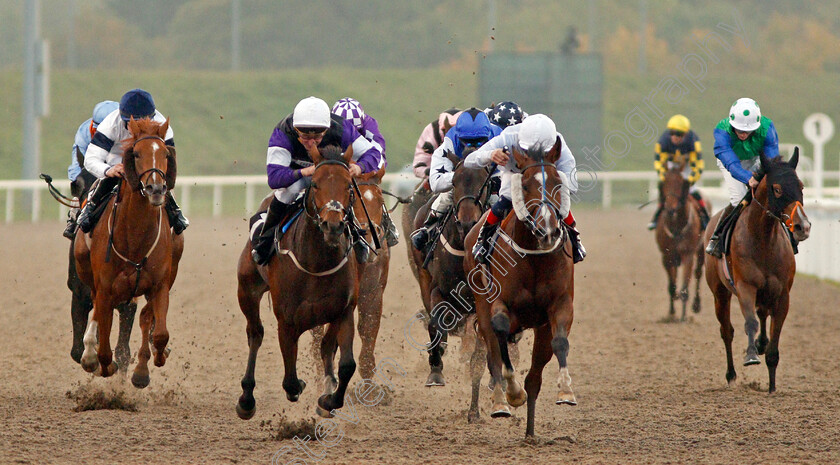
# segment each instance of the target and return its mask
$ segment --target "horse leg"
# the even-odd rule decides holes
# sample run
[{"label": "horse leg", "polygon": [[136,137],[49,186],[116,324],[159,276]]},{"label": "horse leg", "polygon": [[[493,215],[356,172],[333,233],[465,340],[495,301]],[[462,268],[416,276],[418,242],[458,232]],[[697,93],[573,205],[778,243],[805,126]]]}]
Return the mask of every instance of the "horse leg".
[{"label": "horse leg", "polygon": [[117,345],[115,351],[116,360],[122,375],[126,375],[131,356],[130,348],[129,344],[137,307],[137,303],[133,300],[118,306],[119,316],[119,333]]},{"label": "horse leg", "polygon": [[680,299],[682,303],[682,310],[681,321],[686,321],[687,304],[689,296],[689,288],[694,262],[693,254],[687,252],[681,261],[681,265],[683,281],[680,293]]},{"label": "horse leg", "polygon": [[118,368],[113,358],[113,354],[110,344],[110,335],[113,319],[114,306],[104,293],[99,293],[95,296],[93,318],[97,322],[98,328],[98,346],[97,353],[101,377],[108,377],[114,374]]},{"label": "horse leg", "polygon": [[[307,384],[297,377],[296,366],[298,351],[298,344],[299,334],[295,328],[284,321],[278,319],[278,334],[279,342],[284,364],[284,376],[282,385],[288,400],[292,402],[296,402]],[[276,310],[274,314],[279,314]]]},{"label": "horse leg", "polygon": [[152,327],[153,313],[151,303],[147,301],[146,305],[141,309],[139,322],[141,333],[141,344],[138,353],[138,362],[134,370],[131,381],[134,386],[141,389],[147,387],[150,381],[150,375],[148,366],[148,362],[151,357],[150,345],[149,341]]},{"label": "horse leg", "polygon": [[532,355],[531,366],[525,379],[525,390],[527,394],[527,416],[526,437],[534,437],[534,431],[536,400],[541,389],[543,369],[550,360],[553,354],[552,345],[552,334],[551,327],[547,324],[535,328],[534,333],[534,342],[532,350]]},{"label": "horse leg", "polygon": [[487,357],[487,350],[484,342],[476,332],[475,326],[468,320],[468,324],[465,329],[465,338],[468,334],[472,334],[473,346],[473,351],[469,361],[470,374],[471,378],[471,401],[468,413],[468,422],[473,423],[478,421],[480,417],[479,404],[479,394],[482,375],[484,374]]},{"label": "horse leg", "polygon": [[151,298],[147,295],[147,299],[152,305],[154,319],[151,337],[151,341],[153,345],[154,364],[158,367],[163,367],[169,354],[167,347],[169,335],[166,322],[169,300],[169,290],[168,283],[163,283],[157,291]]},{"label": "horse leg", "polygon": [[324,371],[324,366],[321,355],[321,349],[324,337],[324,325],[317,325],[310,330],[310,334],[312,338],[310,348],[311,354],[316,365],[316,373]]},{"label": "horse leg", "polygon": [[758,355],[764,355],[767,347],[768,342],[769,342],[766,331],[766,320],[768,315],[768,311],[762,307],[757,307],[757,313],[759,320],[760,325],[759,334],[756,340],[756,350]]},{"label": "horse leg", "polygon": [[675,318],[675,312],[674,301],[677,299],[676,292],[677,266],[673,264],[671,259],[667,258],[663,258],[663,263],[666,269],[668,277],[669,309],[669,316],[671,319]]},{"label": "horse leg", "polygon": [[478,335],[474,329],[474,327],[476,320],[476,315],[472,313],[465,316],[464,328],[464,332],[461,338],[460,354],[459,361],[463,363],[472,360],[473,356],[475,353]]},{"label": "horse leg", "polygon": [[722,283],[718,283],[717,288],[713,289],[713,293],[715,302],[715,313],[720,325],[720,333],[725,346],[727,365],[726,380],[730,385],[736,380],[736,372],[734,368],[732,349],[732,343],[734,336],[734,328],[731,323],[730,304],[732,294],[726,288]]},{"label": "horse leg", "polygon": [[444,301],[438,288],[436,286],[431,292],[430,300],[432,307],[428,328],[431,344],[429,351],[429,357],[430,373],[425,384],[427,387],[440,386],[445,386],[445,379],[442,372],[443,368],[442,357],[444,353],[448,338],[448,332],[442,328],[440,320],[444,312],[439,304]]},{"label": "horse leg", "polygon": [[502,364],[500,344],[494,332],[490,316],[490,310],[487,303],[482,299],[477,299],[476,303],[477,307],[477,315],[480,334],[487,350],[487,365],[493,382],[492,407],[490,416],[493,418],[510,417],[511,415],[510,409],[506,403],[502,386]]},{"label": "horse leg", "polygon": [[255,368],[258,351],[261,345],[264,334],[264,328],[260,316],[260,302],[263,292],[258,291],[240,282],[238,290],[238,299],[240,308],[247,321],[246,330],[249,351],[245,374],[241,380],[242,394],[239,399],[236,408],[236,412],[241,419],[247,420],[253,417],[256,410],[255,399],[253,394],[255,387]]},{"label": "horse leg", "polygon": [[[334,360],[338,345],[338,333],[340,325],[336,323],[330,323],[327,327],[326,333],[322,335],[321,339],[320,354],[320,362],[323,369],[323,391],[322,395],[332,394],[337,387],[337,382],[334,371]],[[321,415],[323,412],[319,412]],[[332,415],[328,415],[327,418]]]},{"label": "horse leg", "polygon": [[524,404],[526,400],[526,393],[515,378],[515,373],[509,356],[507,340],[511,333],[511,329],[514,325],[505,305],[498,301],[493,303],[493,316],[491,319],[492,328],[498,341],[503,368],[502,373],[506,383],[505,390],[506,398],[509,404],[514,407],[518,407]]},{"label": "horse leg", "polygon": [[698,248],[697,255],[695,258],[696,264],[694,271],[695,285],[695,295],[692,306],[692,310],[695,314],[700,312],[701,308],[700,285],[704,266],[705,254],[702,241],[702,239]]},{"label": "horse leg", "polygon": [[78,363],[81,363],[82,354],[85,348],[83,344],[83,339],[93,305],[89,289],[75,277],[75,286],[71,287],[72,294],[71,305],[71,316],[73,331],[73,342],[71,350],[71,358]]},{"label": "horse leg", "polygon": [[[366,268],[359,294],[365,297],[358,300],[359,317],[358,330],[362,343],[359,364],[360,374],[363,379],[373,379],[374,371],[376,364],[374,351],[381,321],[383,302],[383,294],[385,286],[382,279],[373,279],[383,273],[382,264],[378,263]],[[387,268],[383,271],[387,274]]]},{"label": "horse leg", "polygon": [[340,350],[339,366],[338,373],[339,381],[338,386],[332,394],[322,395],[318,400],[318,406],[322,409],[331,414],[333,410],[341,408],[344,404],[344,396],[350,380],[355,372],[356,368],[356,363],[353,356],[354,325],[353,318],[354,314],[352,306],[345,310],[345,316],[338,325],[337,340]]},{"label": "horse leg", "polygon": [[745,320],[744,326],[747,337],[747,346],[746,353],[743,364],[746,366],[760,364],[755,343],[756,335],[759,329],[759,322],[756,313],[755,305],[756,299],[756,289],[752,286],[741,283],[738,289],[738,298],[743,316]]},{"label": "horse leg", "polygon": [[786,291],[778,300],[777,305],[773,312],[771,323],[771,334],[765,358],[768,367],[769,381],[769,388],[768,393],[772,393],[776,391],[775,376],[777,367],[779,360],[779,343],[781,331],[789,309],[789,295]]}]

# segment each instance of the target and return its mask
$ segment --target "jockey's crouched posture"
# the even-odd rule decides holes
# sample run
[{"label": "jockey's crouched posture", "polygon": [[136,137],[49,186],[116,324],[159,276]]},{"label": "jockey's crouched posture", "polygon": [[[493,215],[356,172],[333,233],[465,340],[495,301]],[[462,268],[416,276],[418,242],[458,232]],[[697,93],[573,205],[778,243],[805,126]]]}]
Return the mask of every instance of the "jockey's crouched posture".
[{"label": "jockey's crouched posture", "polygon": [[[502,171],[500,198],[492,207],[482,228],[473,250],[477,263],[486,263],[489,243],[501,220],[508,214],[512,207],[511,194],[511,175],[519,171],[513,158],[503,151],[505,147],[525,151],[533,147],[545,147],[548,151],[557,143],[561,144],[561,155],[555,163],[556,170],[564,173],[568,179],[570,193],[576,193],[578,185],[575,173],[576,161],[563,137],[556,129],[554,122],[545,115],[537,114],[526,117],[521,124],[509,126],[475,152],[468,155],[464,162],[466,168],[478,168],[487,166],[496,162]],[[586,252],[581,242],[572,213],[570,210],[564,221],[569,227],[573,248],[573,260],[576,264],[584,259]]]},{"label": "jockey's crouched posture", "polygon": [[[85,154],[84,166],[86,170],[99,179],[91,191],[78,219],[79,228],[85,233],[90,233],[96,220],[92,216],[101,202],[119,183],[124,172],[122,141],[133,136],[128,129],[128,122],[131,118],[138,119],[149,118],[156,122],[162,123],[166,122],[166,117],[156,110],[152,96],[143,89],[133,89],[123,95],[118,108],[106,116],[99,125]],[[189,222],[183,215],[172,195],[172,191],[167,191],[165,207],[171,227],[176,234],[180,234],[189,226]],[[174,147],[174,133],[171,124],[165,136],[165,145]]]},{"label": "jockey's crouched posture", "polygon": [[444,215],[452,205],[452,182],[454,166],[446,154],[454,153],[458,159],[463,159],[463,152],[468,147],[478,148],[489,140],[499,134],[501,130],[498,126],[491,124],[487,116],[483,111],[476,108],[470,108],[459,115],[454,126],[446,134],[441,145],[432,154],[429,176],[431,190],[439,194],[433,203],[423,226],[414,232],[411,237],[412,245],[419,250],[423,250],[429,240],[429,231]]},{"label": "jockey's crouched posture", "polygon": [[[267,153],[267,166],[268,184],[275,192],[259,235],[254,238],[252,257],[258,265],[265,265],[269,260],[273,251],[274,229],[291,210],[290,206],[298,195],[309,186],[315,167],[307,151],[311,149],[331,145],[339,145],[344,152],[352,144],[354,161],[349,168],[352,176],[377,170],[380,162],[380,153],[369,141],[360,135],[351,122],[331,113],[327,102],[315,97],[308,97],[299,102],[292,113],[279,122],[270,136]],[[367,246],[359,246],[360,238],[354,237],[357,260],[366,261]]]}]

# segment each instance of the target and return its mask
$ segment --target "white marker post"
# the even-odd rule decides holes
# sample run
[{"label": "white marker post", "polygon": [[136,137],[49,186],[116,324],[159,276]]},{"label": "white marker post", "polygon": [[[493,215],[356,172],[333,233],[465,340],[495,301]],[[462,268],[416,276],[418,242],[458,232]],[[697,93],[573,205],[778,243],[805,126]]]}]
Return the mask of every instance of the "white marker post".
[{"label": "white marker post", "polygon": [[819,199],[823,197],[823,180],[824,148],[825,144],[833,137],[834,131],[833,121],[826,114],[820,113],[813,113],[806,118],[803,124],[803,132],[806,138],[812,143],[814,148],[813,171],[814,180],[813,185],[815,197]]}]

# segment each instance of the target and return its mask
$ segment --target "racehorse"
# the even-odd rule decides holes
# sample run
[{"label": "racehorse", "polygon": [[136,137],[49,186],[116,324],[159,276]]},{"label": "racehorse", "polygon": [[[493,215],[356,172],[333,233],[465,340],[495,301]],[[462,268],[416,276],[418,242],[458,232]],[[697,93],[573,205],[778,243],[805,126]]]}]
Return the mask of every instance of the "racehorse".
[{"label": "racehorse", "polygon": [[[118,367],[113,360],[109,341],[114,307],[138,296],[145,296],[146,304],[141,311],[140,320],[142,340],[132,382],[138,389],[149,385],[148,361],[154,350],[155,366],[164,366],[168,355],[167,345],[169,337],[166,320],[169,303],[169,292],[174,282],[183,250],[183,236],[174,234],[169,228],[168,220],[163,210],[166,192],[174,187],[176,178],[176,153],[174,147],[167,146],[163,141],[170,122],[157,123],[149,119],[131,120],[127,123],[132,136],[123,142],[124,149],[123,162],[125,173],[116,196],[108,201],[101,220],[88,235],[78,232],[74,244],[74,255],[79,278],[90,288],[93,299],[93,315],[83,336],[84,350],[80,363],[87,372],[96,372],[105,377],[112,375]],[[150,351],[150,336],[154,347]]]},{"label": "racehorse", "polygon": [[[349,167],[353,149],[342,155],[338,147],[330,146],[309,153],[316,167],[309,188],[305,191],[304,212],[275,244],[277,252],[265,266],[257,266],[251,257],[250,240],[243,250],[238,263],[238,297],[240,308],[246,319],[249,350],[246,372],[241,382],[243,392],[235,408],[241,419],[251,419],[257,410],[253,392],[256,385],[254,375],[257,353],[262,341],[264,331],[259,312],[259,303],[264,293],[269,292],[273,311],[278,323],[278,335],[285,368],[283,385],[288,401],[297,401],[306,384],[298,378],[296,370],[299,335],[318,325],[328,324],[321,347],[325,392],[318,400],[316,412],[323,417],[331,416],[331,411],[342,407],[347,386],[356,369],[352,348],[354,335],[353,316],[359,289],[356,261],[348,229],[352,216],[353,197]],[[337,345],[341,348],[338,371],[339,380],[335,389],[334,362]],[[263,202],[262,208],[267,208],[270,197]]]},{"label": "racehorse", "polygon": [[[657,223],[655,239],[662,255],[662,261],[668,275],[668,290],[670,298],[669,318],[675,318],[674,302],[678,299],[682,302],[682,321],[686,320],[686,310],[692,271],[695,278],[695,295],[691,309],[697,314],[700,310],[700,278],[704,261],[704,248],[701,238],[702,234],[701,221],[697,209],[701,208],[689,194],[690,183],[682,175],[685,165],[685,160],[671,164],[665,174],[662,190],[664,199],[664,210],[661,220]],[[682,285],[678,296],[677,294],[677,274],[682,268]]]},{"label": "racehorse", "polygon": [[[441,221],[439,237],[432,233],[427,249],[430,256],[411,247],[412,258],[418,270],[423,303],[428,316],[428,330],[430,338],[429,355],[430,373],[425,384],[428,387],[445,385],[442,357],[446,347],[449,331],[464,332],[467,315],[474,313],[473,297],[467,285],[464,273],[464,238],[480,217],[484,209],[480,196],[482,189],[490,176],[487,170],[468,169],[453,153],[447,154],[454,167],[452,182],[452,208]],[[432,199],[417,212],[414,223],[415,230],[423,225],[432,203]],[[466,148],[464,157],[476,149]],[[428,267],[423,267],[424,261]]]},{"label": "racehorse", "polygon": [[[730,301],[733,294],[737,297],[744,317],[747,345],[744,366],[760,364],[759,355],[765,354],[769,375],[769,393],[776,391],[775,374],[779,359],[779,340],[783,324],[789,309],[789,293],[794,280],[796,266],[793,249],[787,230],[798,242],[807,239],[810,231],[810,223],[802,205],[803,197],[803,185],[795,171],[799,156],[798,147],[789,161],[784,163],[779,156],[774,159],[760,158],[763,178],[752,193],[752,201],[744,207],[733,228],[729,251],[723,258],[708,257],[705,266],[706,280],[715,298],[715,309],[726,351],[727,365],[726,380],[731,384],[736,378],[732,353],[733,328],[730,317]],[[713,219],[706,231],[705,242],[711,237],[718,219]],[[766,318],[771,317],[770,339],[766,332]]]},{"label": "racehorse", "polygon": [[[383,168],[376,172],[366,173],[356,178],[360,196],[355,198],[354,211],[359,213],[366,210],[370,220],[360,214],[356,216],[359,229],[364,232],[364,237],[368,244],[374,245],[373,234],[376,234],[380,248],[369,254],[367,262],[358,265],[359,285],[359,296],[357,304],[359,321],[357,327],[362,343],[359,358],[359,373],[363,379],[373,379],[376,364],[374,351],[381,321],[384,289],[387,285],[390,257],[390,250],[385,239],[385,232],[382,226],[384,216],[385,202],[381,185],[381,180],[385,173]],[[323,339],[323,326],[317,326],[311,330],[312,336],[312,350],[315,360],[319,360],[320,346]]]},{"label": "racehorse", "polygon": [[[403,235],[407,238],[415,228],[414,221],[418,211],[432,198],[433,194],[430,188],[428,177],[417,184],[410,198],[410,203],[402,208],[401,223],[403,231]],[[408,257],[408,262],[414,276],[419,284],[419,269],[413,258],[413,249],[408,241],[406,243],[406,250]]]},{"label": "racehorse", "polygon": [[[465,246],[467,253],[464,265],[475,300],[479,329],[488,349],[487,360],[494,383],[492,417],[510,417],[510,409],[504,404],[503,385],[508,404],[517,408],[527,401],[527,419],[526,436],[533,436],[536,399],[541,387],[543,369],[553,354],[558,358],[560,369],[558,404],[576,405],[567,364],[569,345],[568,337],[573,319],[574,273],[571,242],[563,220],[570,209],[570,196],[566,176],[554,167],[561,149],[557,144],[549,150],[534,146],[525,153],[513,147],[513,155],[521,174],[511,175],[511,197],[514,209],[502,222],[497,233],[498,240],[488,255],[489,266],[477,265],[472,251],[486,214],[467,236]],[[524,392],[516,379],[507,344],[511,337],[527,328],[534,328],[535,335],[531,366],[525,380]],[[478,397],[480,377],[474,375],[469,419],[478,418]]]}]

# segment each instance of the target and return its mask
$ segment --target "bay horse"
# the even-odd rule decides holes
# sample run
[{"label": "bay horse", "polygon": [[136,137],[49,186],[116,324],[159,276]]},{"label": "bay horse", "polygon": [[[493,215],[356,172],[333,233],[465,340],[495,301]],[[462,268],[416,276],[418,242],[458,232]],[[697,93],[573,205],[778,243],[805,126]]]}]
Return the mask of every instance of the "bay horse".
[{"label": "bay horse", "polygon": [[[261,297],[269,291],[273,312],[278,322],[278,336],[285,369],[283,385],[288,401],[296,402],[307,384],[296,375],[299,336],[318,325],[328,324],[321,347],[325,392],[318,399],[316,412],[323,417],[330,417],[332,411],[343,406],[345,391],[356,368],[353,353],[354,324],[353,313],[359,290],[356,261],[349,232],[354,196],[352,192],[349,164],[352,158],[352,148],[342,155],[338,147],[330,146],[309,152],[316,167],[309,186],[305,192],[304,212],[275,244],[277,251],[266,265],[259,266],[252,260],[249,240],[240,255],[237,269],[239,306],[247,321],[246,331],[249,349],[246,371],[241,383],[243,391],[236,406],[237,413],[242,420],[251,419],[257,410],[253,392],[256,384],[254,374],[257,355],[264,333],[259,311]],[[341,350],[338,371],[339,380],[334,391],[334,359],[338,345]],[[270,197],[261,206],[267,208]]]},{"label": "bay horse", "polygon": [[[469,169],[452,153],[447,154],[454,167],[452,182],[452,208],[440,221],[440,235],[432,234],[428,242],[437,241],[428,252],[431,257],[408,245],[412,255],[412,259],[418,270],[422,301],[428,318],[428,331],[431,343],[428,348],[430,371],[425,384],[428,387],[445,385],[442,357],[448,342],[448,335],[451,331],[463,334],[468,315],[475,312],[472,293],[467,286],[463,262],[465,253],[464,242],[466,235],[477,222],[484,210],[479,194],[489,175],[486,169]],[[415,214],[414,229],[423,225],[433,201],[434,197]],[[464,152],[464,157],[476,149],[469,147]],[[428,267],[423,267],[424,261]]]},{"label": "bay horse", "polygon": [[[93,299],[93,314],[83,337],[84,349],[81,359],[83,369],[108,377],[119,367],[113,360],[109,341],[114,307],[142,295],[147,301],[140,314],[142,340],[132,380],[135,387],[142,388],[149,384],[148,361],[154,353],[155,366],[164,366],[168,355],[167,345],[169,337],[166,320],[169,303],[169,292],[177,275],[178,266],[183,250],[183,236],[171,232],[163,208],[166,192],[174,188],[176,177],[176,153],[174,147],[167,146],[163,141],[170,122],[158,123],[149,119],[131,120],[127,123],[132,136],[122,142],[124,149],[123,162],[125,173],[120,183],[118,195],[109,200],[100,221],[88,235],[78,232],[74,244],[74,255],[79,278],[90,288]],[[150,351],[150,337],[154,347]]]},{"label": "bay horse", "polygon": [[[692,306],[693,313],[699,313],[701,306],[699,289],[705,254],[703,246],[701,220],[697,209],[701,208],[689,193],[690,183],[682,174],[686,161],[684,159],[675,163],[670,161],[662,187],[664,202],[663,212],[656,228],[655,239],[662,256],[662,262],[668,275],[668,290],[670,298],[669,318],[675,318],[675,308],[674,303],[678,298],[682,303],[681,321],[685,321],[687,304],[689,297],[689,287],[693,273],[695,280],[695,295]],[[682,284],[677,295],[677,280],[680,269],[682,274]]]},{"label": "bay horse", "polygon": [[[71,241],[69,252],[67,285],[72,294],[71,301],[71,317],[73,332],[73,340],[71,350],[71,358],[77,363],[81,363],[82,354],[84,350],[83,337],[89,318],[90,311],[94,308],[90,288],[80,279],[76,269],[76,263],[74,253],[75,244]],[[116,305],[119,312],[119,333],[118,340],[115,350],[115,358],[120,370],[125,373],[130,362],[130,348],[129,341],[136,313],[137,303],[135,298],[127,302]],[[77,146],[76,155],[81,171],[71,185],[71,195],[79,200],[85,198],[96,177],[84,168],[84,158]],[[77,228],[77,237],[84,236]]]},{"label": "bay horse", "polygon": [[[498,240],[488,256],[489,267],[477,264],[472,251],[486,214],[466,237],[465,248],[467,253],[464,265],[475,300],[479,330],[488,350],[487,360],[494,383],[492,417],[510,417],[510,411],[504,401],[517,408],[527,401],[526,436],[533,436],[536,400],[542,384],[542,370],[554,354],[560,366],[558,404],[577,405],[567,365],[569,346],[568,338],[573,320],[574,272],[571,241],[563,220],[570,209],[570,195],[565,174],[559,172],[554,165],[560,153],[558,144],[548,150],[541,147],[531,147],[526,153],[515,147],[511,151],[521,174],[511,175],[511,197],[514,207],[502,222],[497,233]],[[534,341],[531,366],[526,377],[524,392],[517,380],[507,347],[510,337],[526,328],[534,328]],[[478,391],[480,376],[474,376],[469,419],[478,418]]]},{"label": "bay horse", "polygon": [[[732,350],[734,331],[730,317],[730,302],[733,295],[737,297],[745,322],[747,345],[743,366],[761,364],[758,356],[764,353],[769,375],[769,394],[776,390],[775,376],[779,358],[779,341],[782,328],[789,310],[789,293],[794,281],[796,265],[793,248],[787,230],[798,241],[806,240],[810,232],[810,223],[803,207],[803,185],[796,174],[799,153],[798,146],[789,161],[785,162],[779,157],[770,160],[761,155],[761,170],[764,174],[756,189],[752,193],[752,201],[744,207],[733,228],[729,252],[720,259],[710,256],[706,258],[705,271],[706,281],[714,296],[716,316],[720,324],[720,333],[725,346],[727,363],[726,380],[731,385],[736,379]],[[713,218],[706,230],[705,241],[709,240],[718,221]],[[770,337],[766,336],[766,322],[768,315],[771,319]]]},{"label": "bay horse", "polygon": [[[387,285],[390,259],[390,250],[385,239],[385,231],[382,225],[385,208],[385,201],[380,182],[386,171],[383,166],[379,171],[366,173],[356,177],[360,195],[355,198],[354,210],[358,226],[368,244],[374,245],[373,234],[376,234],[380,248],[374,253],[369,253],[367,262],[357,265],[359,288],[357,307],[359,320],[357,326],[362,345],[359,356],[359,374],[364,379],[373,379],[376,364],[375,357],[375,347],[381,321],[384,291]],[[311,330],[312,336],[312,351],[315,360],[320,360],[320,348],[323,338],[323,326],[317,326]],[[362,214],[366,210],[370,218]]]}]

